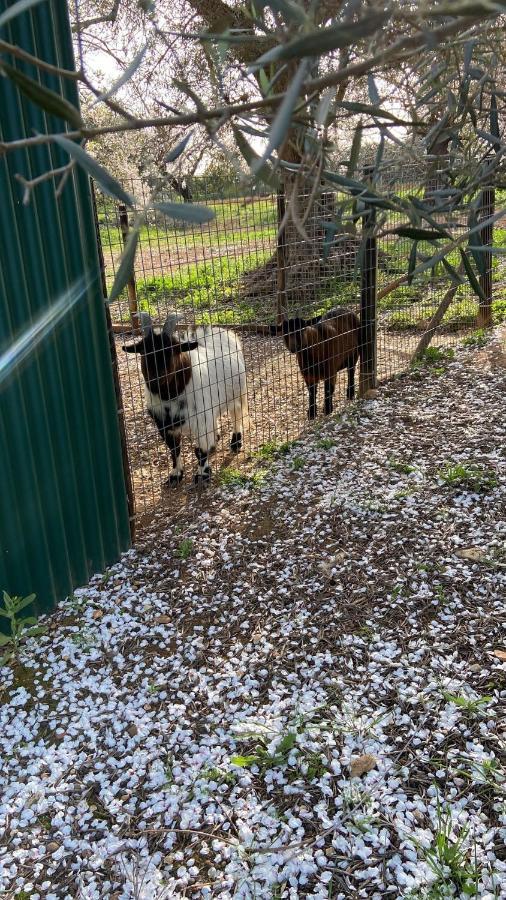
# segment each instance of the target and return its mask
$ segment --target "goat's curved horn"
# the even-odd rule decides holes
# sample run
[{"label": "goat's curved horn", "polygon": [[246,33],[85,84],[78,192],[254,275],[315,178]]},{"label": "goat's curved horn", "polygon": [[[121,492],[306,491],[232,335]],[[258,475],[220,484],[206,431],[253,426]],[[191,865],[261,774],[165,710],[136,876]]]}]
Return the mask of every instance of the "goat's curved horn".
[{"label": "goat's curved horn", "polygon": [[144,312],[140,312],[139,317],[142,332],[145,337],[151,331],[152,327],[152,321],[151,317],[148,313]]},{"label": "goat's curved horn", "polygon": [[179,316],[174,312],[168,313],[168,315],[163,326],[163,333],[171,338],[176,327],[179,320]]}]

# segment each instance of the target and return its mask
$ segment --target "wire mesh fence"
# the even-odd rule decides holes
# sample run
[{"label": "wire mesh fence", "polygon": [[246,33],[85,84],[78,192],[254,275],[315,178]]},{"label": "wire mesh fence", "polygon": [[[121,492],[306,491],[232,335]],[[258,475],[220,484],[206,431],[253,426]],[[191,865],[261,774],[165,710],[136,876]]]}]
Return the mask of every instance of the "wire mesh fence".
[{"label": "wire mesh fence", "polygon": [[[215,179],[158,185],[158,199],[205,203],[216,215],[210,223],[196,225],[170,219],[155,211],[150,212],[141,232],[133,279],[118,301],[110,306],[117,348],[128,451],[137,514],[149,513],[162,496],[169,497],[171,506],[182,503],[195,474],[205,472],[200,458],[195,458],[192,444],[200,443],[184,437],[172,483],[179,483],[180,469],[184,467],[183,489],[164,493],[164,482],[174,465],[174,450],[155,417],[147,414],[143,355],[124,352],[122,347],[138,340],[139,312],[150,315],[156,338],[168,315],[174,311],[179,318],[176,329],[168,322],[168,331],[184,340],[188,355],[183,364],[200,370],[190,384],[194,403],[204,380],[216,388],[211,419],[204,427],[203,449],[210,452],[207,460],[222,480],[233,479],[275,448],[297,439],[311,418],[340,409],[349,397],[355,342],[364,340],[353,319],[332,316],[332,310],[344,307],[356,316],[364,316],[364,282],[368,283],[378,302],[373,306],[373,356],[368,361],[380,382],[407,369],[421,339],[452,347],[466,330],[478,326],[479,301],[467,283],[450,282],[443,264],[407,279],[412,241],[393,232],[405,220],[401,208],[378,219],[373,254],[363,258],[361,221],[343,234],[333,234],[337,195],[329,191],[310,197],[308,192],[297,197],[296,223],[290,220],[279,236],[278,225],[285,212],[282,196]],[[226,377],[213,360],[221,358],[219,347],[231,332],[240,339],[246,379],[249,420],[241,424],[241,453],[238,457],[233,405],[221,402]],[[129,226],[126,210],[96,190],[98,229],[104,258],[106,288],[110,290]],[[382,176],[402,195],[420,195],[428,189],[425,167],[384,166]],[[151,187],[140,180],[124,184],[143,203],[148,203]],[[187,345],[189,340],[207,344],[204,361]],[[224,329],[211,339],[195,329],[211,326]],[[456,231],[467,224],[466,210],[456,214]],[[168,400],[188,393],[188,384],[169,398],[159,416],[166,416]],[[167,365],[166,355],[157,356],[158,378]],[[418,243],[419,260],[434,249]],[[449,265],[458,271],[458,251],[448,257]],[[295,321],[284,327],[293,333],[282,335],[281,318]],[[180,431],[173,404],[169,415],[176,424],[170,431]],[[182,411],[188,427],[191,410]],[[244,417],[245,403],[238,402]]]}]

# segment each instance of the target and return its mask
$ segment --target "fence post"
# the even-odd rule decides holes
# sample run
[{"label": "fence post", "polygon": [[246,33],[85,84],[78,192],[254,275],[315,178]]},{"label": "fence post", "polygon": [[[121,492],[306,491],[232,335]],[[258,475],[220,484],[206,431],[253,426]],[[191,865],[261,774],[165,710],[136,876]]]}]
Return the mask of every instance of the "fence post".
[{"label": "fence post", "polygon": [[[140,332],[140,322],[137,298],[135,277],[135,273],[133,272],[127,284],[129,309],[132,327],[134,333]],[[128,238],[129,230],[128,211],[125,204],[119,204],[119,222],[124,247]]]},{"label": "fence post", "polygon": [[[376,387],[377,363],[377,242],[373,234],[376,217],[376,209],[371,206],[366,206],[362,219],[362,226],[365,241],[363,251],[361,271],[361,309],[360,313],[361,327],[361,344],[359,392],[361,397],[365,396],[368,391]],[[364,178],[370,177],[374,169],[368,165],[364,170]]]},{"label": "fence post", "polygon": [[[479,275],[480,284],[484,295],[479,301],[479,309],[477,319],[477,327],[482,328],[490,327],[492,323],[493,277],[493,271],[492,267],[493,257],[491,251],[483,251],[485,273]],[[491,186],[486,186],[482,192],[480,214],[480,220],[486,220],[494,214],[495,208],[495,189]],[[489,223],[483,227],[480,233],[483,246],[491,247],[493,244],[493,223]]]},{"label": "fence post", "polygon": [[[134,496],[127,445],[124,409],[115,342],[109,305],[104,302],[107,329],[116,402],[124,479],[127,497],[127,504],[129,517],[131,540],[135,541],[135,519]],[[105,264],[100,234],[95,190],[93,181],[90,177],[90,186],[98,252],[103,296],[105,301],[107,300],[107,288],[105,270]]]}]

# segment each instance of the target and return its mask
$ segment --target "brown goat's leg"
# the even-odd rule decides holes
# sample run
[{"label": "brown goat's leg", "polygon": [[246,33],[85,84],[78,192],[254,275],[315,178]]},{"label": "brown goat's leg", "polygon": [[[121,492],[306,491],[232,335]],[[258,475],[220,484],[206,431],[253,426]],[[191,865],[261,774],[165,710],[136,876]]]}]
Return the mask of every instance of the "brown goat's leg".
[{"label": "brown goat's leg", "polygon": [[333,410],[333,398],[335,387],[335,378],[330,378],[325,381],[324,386],[324,411],[325,415],[329,415]]},{"label": "brown goat's leg", "polygon": [[308,419],[311,420],[315,419],[317,414],[316,400],[317,396],[317,385],[312,383],[307,384],[309,396],[309,400]]},{"label": "brown goat's leg", "polygon": [[355,375],[356,357],[349,357],[347,363],[348,378],[347,395],[347,400],[353,400],[355,395]]}]

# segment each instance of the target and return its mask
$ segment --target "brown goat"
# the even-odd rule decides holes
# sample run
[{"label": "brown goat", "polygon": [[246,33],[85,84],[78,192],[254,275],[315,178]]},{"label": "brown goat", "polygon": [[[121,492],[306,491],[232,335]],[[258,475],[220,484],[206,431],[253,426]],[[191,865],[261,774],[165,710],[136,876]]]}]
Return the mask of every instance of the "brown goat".
[{"label": "brown goat", "polygon": [[353,399],[355,391],[355,369],[360,350],[360,321],[354,313],[343,308],[334,308],[324,315],[308,321],[301,318],[295,318],[283,321],[282,325],[284,342],[289,351],[296,354],[299,367],[309,393],[309,404],[308,419],[316,418],[316,407],[317,387],[320,382],[324,381],[324,414],[331,414],[337,373],[346,368],[348,373],[347,399]]}]

